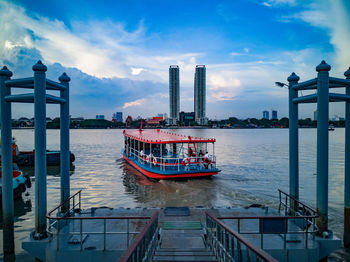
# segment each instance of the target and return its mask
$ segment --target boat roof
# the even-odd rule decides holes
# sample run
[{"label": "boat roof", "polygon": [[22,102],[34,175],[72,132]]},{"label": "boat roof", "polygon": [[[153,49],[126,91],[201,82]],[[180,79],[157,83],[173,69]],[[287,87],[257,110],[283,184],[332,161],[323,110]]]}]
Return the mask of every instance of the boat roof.
[{"label": "boat roof", "polygon": [[213,138],[202,138],[173,133],[166,131],[158,129],[148,129],[144,130],[134,129],[128,129],[123,131],[124,136],[143,142],[148,143],[157,144],[180,143],[186,143],[190,142],[195,143],[214,143],[216,140]]}]

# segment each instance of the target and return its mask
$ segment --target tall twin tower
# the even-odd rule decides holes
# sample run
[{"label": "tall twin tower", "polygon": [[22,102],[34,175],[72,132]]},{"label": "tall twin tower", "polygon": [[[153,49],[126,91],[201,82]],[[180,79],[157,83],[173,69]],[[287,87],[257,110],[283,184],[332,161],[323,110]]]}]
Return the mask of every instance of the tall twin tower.
[{"label": "tall twin tower", "polygon": [[[195,70],[194,83],[194,107],[195,119],[198,125],[205,125],[208,123],[208,119],[206,117],[206,70],[205,65],[197,65]],[[169,98],[170,112],[168,122],[171,125],[175,125],[179,122],[180,100],[180,90],[179,86],[180,81],[179,76],[179,66],[175,65],[171,65],[169,68]]]}]

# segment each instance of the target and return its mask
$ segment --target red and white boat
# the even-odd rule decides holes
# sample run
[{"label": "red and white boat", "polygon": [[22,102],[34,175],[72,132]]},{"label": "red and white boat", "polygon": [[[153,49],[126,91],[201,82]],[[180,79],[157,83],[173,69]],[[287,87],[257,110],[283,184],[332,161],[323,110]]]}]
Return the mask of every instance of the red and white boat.
[{"label": "red and white boat", "polygon": [[131,165],[147,177],[154,179],[169,179],[182,178],[207,177],[218,174],[220,171],[216,166],[216,161],[214,143],[217,141],[213,138],[202,138],[187,136],[157,129],[128,129],[123,131],[124,139],[124,143],[123,158]]},{"label": "red and white boat", "polygon": [[[14,199],[20,198],[22,194],[22,193],[26,191],[26,189],[31,187],[31,181],[29,177],[29,176],[24,175],[22,171],[20,170],[16,164],[13,164],[13,189]],[[0,167],[0,200],[2,197],[2,178],[1,165]]]}]

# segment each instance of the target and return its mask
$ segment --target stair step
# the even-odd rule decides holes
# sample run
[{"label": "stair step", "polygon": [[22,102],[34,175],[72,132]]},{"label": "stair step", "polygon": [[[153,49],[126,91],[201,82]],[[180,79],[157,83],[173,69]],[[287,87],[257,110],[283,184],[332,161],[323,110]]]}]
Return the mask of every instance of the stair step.
[{"label": "stair step", "polygon": [[164,221],[162,225],[162,228],[165,230],[185,229],[201,229],[203,228],[201,223],[199,222],[201,221]]},{"label": "stair step", "polygon": [[155,252],[155,256],[212,256],[213,254],[212,252],[206,251],[165,251],[159,250]]},{"label": "stair step", "polygon": [[209,251],[205,248],[188,248],[184,249],[172,248],[161,248],[157,249],[158,251],[171,252],[206,252]]},{"label": "stair step", "polygon": [[215,257],[216,256],[154,256],[153,259],[153,261],[160,261],[165,262],[176,261],[180,261],[184,262],[189,261],[199,261],[206,262],[217,261]]}]

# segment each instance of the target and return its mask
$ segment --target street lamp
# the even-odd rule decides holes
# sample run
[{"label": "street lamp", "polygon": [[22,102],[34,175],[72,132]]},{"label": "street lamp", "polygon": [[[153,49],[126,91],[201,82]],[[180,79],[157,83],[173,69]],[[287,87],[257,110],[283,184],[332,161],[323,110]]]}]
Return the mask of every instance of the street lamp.
[{"label": "street lamp", "polygon": [[289,85],[281,82],[275,82],[275,85],[282,88],[285,87],[289,88]]}]

